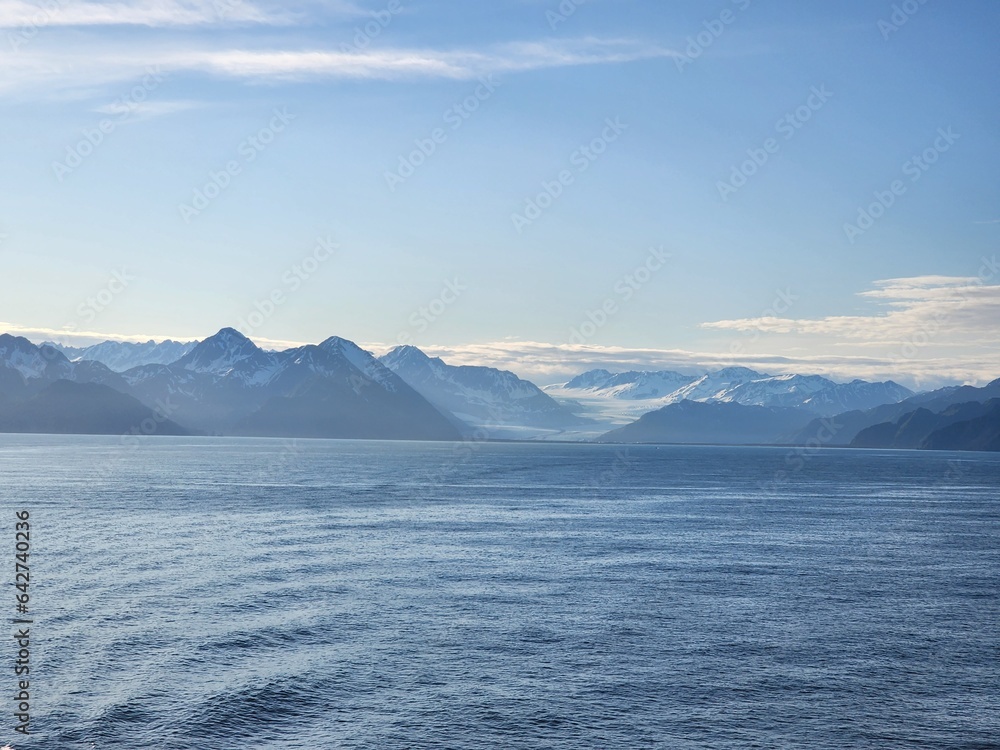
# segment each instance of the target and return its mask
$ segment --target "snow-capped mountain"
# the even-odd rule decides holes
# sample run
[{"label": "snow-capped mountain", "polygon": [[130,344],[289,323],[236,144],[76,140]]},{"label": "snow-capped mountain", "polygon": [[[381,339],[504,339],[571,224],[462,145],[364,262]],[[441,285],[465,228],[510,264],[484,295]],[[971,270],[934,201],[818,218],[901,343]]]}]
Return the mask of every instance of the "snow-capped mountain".
[{"label": "snow-capped mountain", "polygon": [[72,366],[67,358],[56,349],[48,345],[36,346],[27,339],[3,333],[0,337],[0,367],[15,371],[24,379],[56,379],[67,376],[72,370]]},{"label": "snow-capped mountain", "polygon": [[72,347],[48,342],[44,344],[60,351],[69,359],[75,362],[87,360],[100,362],[115,372],[123,372],[138,366],[149,364],[169,364],[178,360],[194,348],[199,342],[177,342],[169,339],[158,343],[152,340],[142,343],[107,341],[87,347]]},{"label": "snow-capped mountain", "polygon": [[[99,362],[82,359],[74,362],[52,347],[38,347],[27,340],[7,335],[0,336],[0,415],[32,432],[30,420],[36,418],[46,425],[92,425],[94,431],[105,430],[124,415],[140,413],[129,399],[138,400],[151,414],[154,409],[180,426],[202,432],[244,435],[397,439],[459,439],[466,426],[439,410],[377,360],[352,342],[334,337],[322,343],[280,352],[266,352],[233,328],[227,328],[199,343],[171,364],[146,363],[118,374]],[[48,386],[61,381],[73,384],[101,384],[107,391],[59,386],[60,402],[77,414],[57,421],[45,401]],[[101,420],[90,402],[98,397],[121,417]]]},{"label": "snow-capped mountain", "polygon": [[569,390],[599,391],[607,397],[639,400],[657,398],[668,395],[697,380],[697,376],[691,376],[669,371],[648,372],[632,371],[614,374],[602,369],[587,371],[565,384],[563,388]]},{"label": "snow-capped mountain", "polygon": [[868,409],[881,404],[898,402],[913,395],[912,391],[892,381],[874,383],[858,380],[847,383],[838,383],[822,377],[791,374],[773,376],[742,367],[730,367],[697,376],[687,376],[672,371],[611,373],[606,370],[591,370],[562,385],[548,386],[545,391],[556,398],[572,400],[606,416],[616,415],[619,419],[635,418],[643,413],[686,400],[713,403],[735,403],[750,406],[804,408],[822,416],[829,416],[855,409]]},{"label": "snow-capped mountain", "polygon": [[546,432],[555,432],[585,426],[588,422],[551,398],[535,385],[510,372],[488,367],[448,365],[439,358],[431,358],[414,346],[399,346],[380,358],[381,362],[431,402],[453,413],[461,419],[486,431],[493,437],[541,437]]},{"label": "snow-capped mountain", "polygon": [[[123,392],[129,387],[122,377],[99,362],[90,361],[70,362],[64,354],[51,346],[37,346],[24,338],[3,334],[0,338],[0,431],[111,434],[123,434],[129,424],[137,426],[145,420],[155,418],[153,410]],[[185,434],[183,428],[167,420],[159,420],[162,430],[170,434]]]},{"label": "snow-capped mountain", "polygon": [[61,379],[87,383],[96,383],[118,388],[124,385],[122,377],[99,362],[89,361],[71,362],[63,353],[48,345],[37,346],[25,338],[2,333],[0,337],[0,373],[9,387],[21,387],[38,389],[42,385]]},{"label": "snow-capped mountain", "polygon": [[822,415],[833,415],[856,409],[865,410],[884,404],[897,403],[914,395],[912,391],[892,381],[870,382],[857,379],[848,383],[836,383],[820,376],[784,375],[748,382],[731,389],[721,400],[744,404],[783,407],[804,407]]},{"label": "snow-capped mountain", "polygon": [[327,339],[320,344],[320,348],[343,358],[374,381],[378,382],[389,390],[394,391],[398,389],[398,376],[389,368],[373,355],[350,341],[335,336]]},{"label": "snow-capped mountain", "polygon": [[215,376],[219,378],[234,378],[250,384],[263,385],[273,376],[278,364],[273,355],[261,349],[241,333],[231,328],[223,328],[215,335],[199,343],[190,351],[174,363],[172,367]]},{"label": "snow-capped mountain", "polygon": [[318,437],[354,437],[420,439],[457,439],[461,435],[453,422],[364,350],[349,341],[334,336],[319,345],[309,345],[280,352],[266,352],[233,328],[224,328],[171,365],[146,365],[123,373],[134,391],[145,403],[171,398],[179,422],[207,431],[220,431],[232,434]]}]

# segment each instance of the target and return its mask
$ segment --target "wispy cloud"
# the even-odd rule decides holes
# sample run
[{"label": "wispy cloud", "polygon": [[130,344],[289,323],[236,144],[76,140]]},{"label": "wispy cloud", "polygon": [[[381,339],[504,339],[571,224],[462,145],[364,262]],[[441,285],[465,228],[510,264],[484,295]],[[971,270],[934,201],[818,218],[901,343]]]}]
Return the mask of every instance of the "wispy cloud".
[{"label": "wispy cloud", "polygon": [[126,105],[121,103],[109,104],[98,107],[93,110],[100,114],[114,115],[120,118],[127,113],[129,121],[140,121],[196,109],[201,109],[212,105],[208,102],[193,100],[167,100],[165,101],[154,101],[130,102]]},{"label": "wispy cloud", "polygon": [[1000,313],[1000,285],[983,283],[978,277],[924,276],[884,280],[875,283],[875,289],[863,292],[859,296],[879,302],[883,309],[871,315],[832,316],[816,319],[797,319],[774,317],[763,317],[715,321],[701,324],[707,329],[787,335],[792,334],[833,338],[838,345],[845,342],[884,345],[906,344],[921,332],[932,333],[937,346],[962,346],[972,343],[995,340]]},{"label": "wispy cloud", "polygon": [[469,79],[492,73],[520,72],[555,67],[620,63],[673,55],[670,50],[619,40],[588,39],[568,42],[554,42],[543,44],[509,44],[485,51],[417,49],[383,49],[359,52],[320,50],[292,51],[265,51],[233,50],[196,53],[166,62],[167,66],[205,68],[219,74],[240,79],[279,80],[318,78],[450,78]]},{"label": "wispy cloud", "polygon": [[99,83],[109,84],[126,79],[154,65],[167,73],[201,74],[253,83],[298,81],[322,79],[474,79],[483,75],[523,72],[553,67],[610,64],[672,56],[671,50],[623,40],[585,40],[506,44],[482,50],[381,48],[376,50],[290,49],[229,49],[151,44],[142,48],[106,49],[98,45],[71,48],[33,46],[5,56],[0,65],[0,91],[21,91],[50,96],[77,87],[92,88]]},{"label": "wispy cloud", "polygon": [[[292,13],[278,3],[263,4],[249,0],[138,0],[130,2],[81,2],[77,0],[55,0],[42,4],[21,0],[0,0],[0,28],[15,29],[50,27],[139,26],[154,28],[193,27],[232,24],[289,25],[302,21],[302,13]],[[328,3],[336,9],[353,15],[357,10],[348,4]]]}]

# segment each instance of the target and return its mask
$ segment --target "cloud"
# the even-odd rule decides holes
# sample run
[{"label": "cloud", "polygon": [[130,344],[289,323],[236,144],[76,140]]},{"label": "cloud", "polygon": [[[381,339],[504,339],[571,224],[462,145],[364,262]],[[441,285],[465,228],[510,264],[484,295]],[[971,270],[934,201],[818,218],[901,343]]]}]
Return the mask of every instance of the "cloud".
[{"label": "cloud", "polygon": [[521,72],[544,68],[601,64],[612,64],[673,55],[668,50],[617,40],[606,41],[590,39],[581,41],[538,44],[521,43],[504,45],[489,51],[413,49],[384,49],[368,51],[339,51],[321,50],[299,51],[259,51],[237,50],[204,52],[178,58],[163,64],[168,66],[206,68],[218,74],[235,78],[261,80],[300,80],[310,78],[378,78],[389,79],[421,77],[471,79],[494,73]]},{"label": "cloud", "polygon": [[95,113],[113,115],[120,117],[126,112],[128,113],[127,121],[135,121],[146,120],[194,109],[200,109],[211,105],[206,102],[191,100],[167,100],[157,101],[129,102],[127,106],[120,103],[104,105],[94,109]]},{"label": "cloud", "polygon": [[[275,26],[290,25],[302,19],[300,15],[292,14],[277,3],[265,5],[247,0],[134,0],[130,2],[83,2],[67,0],[50,0],[45,3],[37,3],[26,0],[0,0],[0,28],[30,31],[45,27],[141,26],[153,28],[165,28],[210,26],[228,24],[255,24]],[[353,7],[345,4],[332,4],[341,11],[355,13]]]},{"label": "cloud", "polygon": [[984,261],[982,273],[976,277],[927,276],[892,279],[875,282],[875,289],[859,293],[860,297],[876,301],[883,309],[871,315],[832,316],[816,319],[800,319],[764,317],[715,321],[702,324],[702,328],[740,332],[756,332],[779,335],[799,335],[834,339],[833,345],[905,345],[917,338],[927,338],[939,347],[957,347],[995,340],[997,324],[1000,319],[1000,285],[985,283],[995,278],[997,265],[994,260]]},{"label": "cloud", "polygon": [[310,49],[225,49],[150,42],[142,48],[111,48],[80,43],[69,46],[54,44],[30,44],[0,57],[0,92],[20,92],[34,96],[65,96],[65,91],[128,80],[151,68],[159,68],[168,74],[206,74],[216,78],[258,83],[335,79],[411,80],[416,79],[473,79],[492,74],[515,73],[557,67],[622,63],[673,56],[672,50],[625,40],[587,39],[536,43],[512,43],[481,49],[386,48],[359,50],[345,46],[341,49],[318,48]]}]

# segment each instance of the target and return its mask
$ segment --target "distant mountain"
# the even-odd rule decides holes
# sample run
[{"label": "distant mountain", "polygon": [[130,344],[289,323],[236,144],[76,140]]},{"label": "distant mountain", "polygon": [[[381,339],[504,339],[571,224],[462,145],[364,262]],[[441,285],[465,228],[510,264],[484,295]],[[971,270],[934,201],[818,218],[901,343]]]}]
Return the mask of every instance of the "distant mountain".
[{"label": "distant mountain", "polygon": [[456,422],[429,402],[370,354],[352,342],[333,336],[317,346],[307,346],[272,355],[277,367],[268,390],[276,392],[261,407],[236,425],[238,434],[282,436],[390,439],[457,440],[462,436]]},{"label": "distant mountain", "polygon": [[885,423],[891,423],[920,408],[937,414],[955,405],[974,401],[982,403],[992,398],[1000,398],[1000,378],[982,387],[966,386],[952,386],[912,396],[897,403],[883,405],[863,411],[855,410],[812,421],[801,430],[786,437],[788,442],[801,445],[816,441],[828,445],[848,446],[864,429]]},{"label": "distant mountain", "polygon": [[278,360],[271,354],[259,348],[248,338],[232,328],[224,328],[215,335],[202,341],[172,365],[173,368],[228,379],[229,383],[239,382],[244,385],[264,384],[272,378],[279,366]]},{"label": "distant mountain", "polygon": [[[347,340],[334,337],[317,346],[307,346],[280,352],[265,352],[236,330],[227,328],[189,349],[176,362],[143,364],[118,374],[99,362],[88,360],[71,361],[61,352],[50,346],[38,347],[23,338],[0,335],[0,423],[28,428],[29,416],[46,429],[57,431],[78,431],[73,416],[83,408],[72,399],[87,396],[110,413],[106,425],[86,429],[101,431],[121,426],[122,421],[113,415],[135,416],[133,400],[170,419],[179,431],[190,429],[211,434],[396,439],[458,440],[467,427],[454,417],[439,410],[368,353]],[[102,385],[129,399],[117,404],[104,390],[73,390],[72,386],[87,383]],[[52,412],[40,418],[44,402],[66,409],[65,422],[60,422]],[[55,393],[45,387],[59,380],[71,382]]]},{"label": "distant mountain", "polygon": [[996,450],[1000,447],[989,447],[997,436],[1000,425],[1000,399],[992,399],[984,403],[976,401],[952,405],[937,413],[925,408],[919,408],[904,415],[894,422],[884,422],[862,429],[849,445],[856,448],[934,448],[956,450]]},{"label": "distant mountain", "polygon": [[45,346],[50,346],[60,351],[71,361],[87,360],[99,362],[116,372],[123,372],[138,366],[149,364],[168,364],[176,361],[193,349],[199,342],[176,342],[169,339],[158,343],[152,340],[142,343],[107,341],[87,347],[72,347],[46,342]]},{"label": "distant mountain", "polygon": [[934,431],[926,438],[921,447],[928,449],[941,450],[1000,451],[1000,400],[993,399],[986,403],[987,409],[983,415],[966,421],[957,422]]},{"label": "distant mountain", "polygon": [[36,346],[27,339],[7,334],[0,334],[0,369],[18,373],[24,380],[31,379],[53,380],[70,376],[73,368],[68,359],[56,349],[48,345]]},{"label": "distant mountain", "polygon": [[335,337],[321,343],[278,352],[265,352],[236,330],[227,327],[202,342],[172,365],[145,365],[123,373],[133,392],[146,403],[169,403],[179,422],[206,431],[240,435],[345,438],[456,440],[462,436],[455,423],[369,354],[351,342]]},{"label": "distant mountain", "polygon": [[798,408],[767,407],[732,403],[712,403],[684,400],[645,414],[635,422],[607,433],[598,438],[598,442],[644,443],[772,444],[778,442],[781,436],[805,424],[814,414]]},{"label": "distant mountain", "polygon": [[124,379],[101,363],[89,361],[71,362],[57,349],[48,345],[36,346],[27,339],[0,333],[0,389],[36,391],[44,385],[59,379],[102,384],[121,390],[126,386]]},{"label": "distant mountain", "polygon": [[926,408],[919,408],[904,415],[894,422],[879,423],[861,430],[850,443],[850,447],[861,448],[920,448],[930,434],[941,428],[982,416],[987,412],[988,406],[983,403],[974,401],[950,406],[938,414]]},{"label": "distant mountain", "polygon": [[691,376],[669,371],[646,372],[640,371],[632,371],[614,374],[604,369],[599,369],[586,372],[574,378],[560,388],[566,391],[586,391],[595,395],[599,394],[606,397],[635,400],[645,400],[665,397],[698,380],[698,376]]},{"label": "distant mountain", "polygon": [[[156,418],[162,434],[202,433],[259,436],[450,440],[483,434],[491,438],[599,439],[632,442],[774,443],[887,447],[993,446],[993,411],[983,403],[1000,397],[1000,378],[981,389],[963,385],[917,395],[891,381],[838,383],[818,376],[764,374],[737,366],[694,376],[670,371],[614,373],[604,369],[588,371],[559,386],[542,389],[508,371],[485,367],[452,366],[413,347],[398,347],[379,359],[349,340],[334,336],[320,343],[277,352],[263,350],[238,331],[226,327],[202,342],[127,344],[109,342],[79,351],[47,344],[37,346],[24,338],[0,333],[0,430],[89,432],[132,431],[130,421]],[[144,362],[118,373],[97,356],[120,368],[132,357]],[[180,355],[169,362],[148,361],[172,353]]]},{"label": "distant mountain", "polygon": [[76,434],[130,434],[189,435],[188,431],[132,397],[104,385],[56,380],[27,398],[0,408],[0,432]]},{"label": "distant mountain", "polygon": [[634,417],[641,413],[686,400],[711,403],[732,403],[757,406],[807,409],[820,416],[828,416],[854,409],[862,410],[886,403],[894,403],[913,396],[913,392],[894,382],[874,383],[858,380],[847,383],[838,383],[819,376],[789,375],[772,376],[741,367],[730,367],[699,376],[685,375],[671,371],[610,373],[606,370],[588,371],[564,384],[545,388],[546,392],[557,398],[570,399],[599,412],[608,413],[616,411],[609,403],[625,401],[630,402],[617,409],[620,415]]},{"label": "distant mountain", "polygon": [[516,437],[523,434],[526,428],[558,431],[593,424],[592,420],[579,417],[569,408],[558,403],[535,385],[507,371],[486,367],[448,365],[439,358],[431,358],[414,346],[399,346],[380,358],[381,362],[432,403],[471,424],[486,429],[492,437]]}]

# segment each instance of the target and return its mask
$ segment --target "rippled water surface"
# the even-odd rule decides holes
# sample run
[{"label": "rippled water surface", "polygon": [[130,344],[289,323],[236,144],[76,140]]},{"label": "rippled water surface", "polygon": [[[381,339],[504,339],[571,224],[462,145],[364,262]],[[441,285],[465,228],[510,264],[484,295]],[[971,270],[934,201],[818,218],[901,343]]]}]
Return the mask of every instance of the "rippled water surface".
[{"label": "rippled water surface", "polygon": [[[31,737],[13,733],[15,643],[2,655],[0,739],[20,749],[453,748],[987,748],[1000,746],[1000,455],[827,450],[799,455],[783,449],[510,444],[487,445],[214,439],[151,439],[136,448],[113,438],[0,435],[0,505],[12,560],[14,510],[31,513]],[[14,617],[13,563],[9,566],[4,617]]]}]

